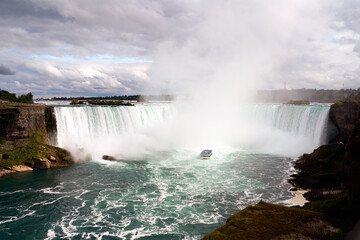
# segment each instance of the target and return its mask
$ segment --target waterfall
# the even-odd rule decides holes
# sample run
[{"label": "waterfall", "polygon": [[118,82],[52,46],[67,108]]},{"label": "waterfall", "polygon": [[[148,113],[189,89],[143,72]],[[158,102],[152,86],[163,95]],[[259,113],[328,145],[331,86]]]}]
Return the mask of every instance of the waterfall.
[{"label": "waterfall", "polygon": [[[199,120],[197,115],[177,114],[175,105],[162,103],[160,104],[140,104],[133,106],[120,106],[116,107],[104,106],[56,106],[55,110],[57,125],[57,140],[59,146],[71,150],[78,158],[84,158],[84,154],[90,153],[98,157],[105,154],[122,155],[122,157],[134,157],[154,151],[164,151],[182,148],[192,149],[197,152],[204,146],[213,148],[229,145],[257,152],[281,154],[291,156],[296,156],[302,153],[307,152],[328,141],[328,123],[329,107],[321,106],[302,106],[263,104],[249,105],[234,113],[229,116],[214,111],[212,116]],[[221,119],[234,119],[226,124],[222,123]]]},{"label": "waterfall", "polygon": [[[80,156],[84,151],[94,153],[100,155],[104,153],[95,150],[104,149],[108,149],[109,144],[111,145],[110,141],[114,142],[120,136],[132,133],[142,128],[155,124],[160,123],[171,117],[171,112],[169,104],[154,104],[140,105],[132,106],[64,106],[54,107],[55,111],[57,126],[57,142],[59,147],[63,147],[73,152]],[[105,153],[110,153],[109,151]]]},{"label": "waterfall", "polygon": [[306,106],[284,105],[272,105],[258,104],[253,109],[251,120],[261,125],[263,125],[290,133],[295,137],[307,137],[313,142],[314,146],[325,144],[328,140],[327,134],[329,113],[329,107],[321,106]]}]

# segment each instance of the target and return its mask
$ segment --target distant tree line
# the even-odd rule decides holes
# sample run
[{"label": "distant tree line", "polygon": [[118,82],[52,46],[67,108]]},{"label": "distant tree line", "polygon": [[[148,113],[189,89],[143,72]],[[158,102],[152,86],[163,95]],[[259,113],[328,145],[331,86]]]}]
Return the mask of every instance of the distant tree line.
[{"label": "distant tree line", "polygon": [[79,101],[89,101],[104,100],[106,101],[111,100],[115,100],[119,101],[120,100],[133,101],[137,101],[139,102],[152,100],[165,101],[169,101],[173,100],[173,96],[171,95],[125,95],[121,96],[115,96],[95,97],[55,97],[50,100],[54,100],[69,101],[75,99]]},{"label": "distant tree line", "polygon": [[344,100],[351,101],[360,101],[360,88],[358,89],[347,89],[333,90],[319,89],[321,90],[313,89],[297,89],[289,90],[285,89],[277,90],[264,90],[258,91],[256,98],[258,101],[267,102],[280,102],[282,103],[296,100],[300,100],[314,102],[320,102],[324,103],[326,102],[331,103]]},{"label": "distant tree line", "polygon": [[16,94],[8,92],[8,91],[0,89],[0,100],[4,100],[12,102],[25,103],[33,103],[33,96],[31,92],[27,93],[26,95],[24,94],[17,97]]}]

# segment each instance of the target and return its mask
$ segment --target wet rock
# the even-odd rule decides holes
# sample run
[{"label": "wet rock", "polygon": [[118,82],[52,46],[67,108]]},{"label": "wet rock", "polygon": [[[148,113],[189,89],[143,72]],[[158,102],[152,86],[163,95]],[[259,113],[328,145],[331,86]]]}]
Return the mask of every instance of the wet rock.
[{"label": "wet rock", "polygon": [[34,168],[41,169],[49,169],[51,167],[51,163],[50,160],[49,160],[45,158],[41,158],[39,159],[35,159],[34,162]]},{"label": "wet rock", "polygon": [[33,171],[33,168],[29,167],[30,166],[20,165],[15,165],[11,167],[11,170],[13,170],[17,172],[22,172]]},{"label": "wet rock", "polygon": [[0,177],[6,176],[9,175],[16,173],[16,171],[15,170],[5,169],[0,169]]},{"label": "wet rock", "polygon": [[102,159],[105,160],[113,161],[116,160],[113,156],[105,155],[103,155]]}]

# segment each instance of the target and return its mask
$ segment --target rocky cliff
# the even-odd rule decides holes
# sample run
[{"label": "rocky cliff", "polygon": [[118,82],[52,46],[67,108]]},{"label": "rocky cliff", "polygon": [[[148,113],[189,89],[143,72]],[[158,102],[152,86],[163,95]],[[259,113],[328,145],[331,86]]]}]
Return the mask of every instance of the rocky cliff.
[{"label": "rocky cliff", "polygon": [[339,132],[337,139],[342,142],[346,143],[349,138],[352,134],[356,125],[360,119],[360,102],[338,102],[338,103],[331,105],[330,112],[330,118],[337,128],[338,128]]},{"label": "rocky cliff", "polygon": [[360,219],[360,121],[355,127],[351,136],[350,137],[346,146],[346,154],[342,166],[344,183],[345,187],[349,192],[349,197],[350,205],[352,209],[352,216],[355,221]]},{"label": "rocky cliff", "polygon": [[26,104],[15,104],[7,102],[0,102],[0,176],[23,171],[29,171],[35,169],[43,169],[57,167],[68,166],[73,162],[69,152],[63,149],[52,146],[51,144],[55,144],[56,134],[56,123],[52,107],[48,107],[44,105]]}]

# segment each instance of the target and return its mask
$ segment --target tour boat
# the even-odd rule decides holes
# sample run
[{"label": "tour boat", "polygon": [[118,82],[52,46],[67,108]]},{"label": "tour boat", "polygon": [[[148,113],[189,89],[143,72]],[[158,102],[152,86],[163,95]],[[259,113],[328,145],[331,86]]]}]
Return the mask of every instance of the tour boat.
[{"label": "tour boat", "polygon": [[206,150],[204,150],[200,153],[200,157],[203,158],[210,158],[212,154],[212,150],[204,149]]}]

